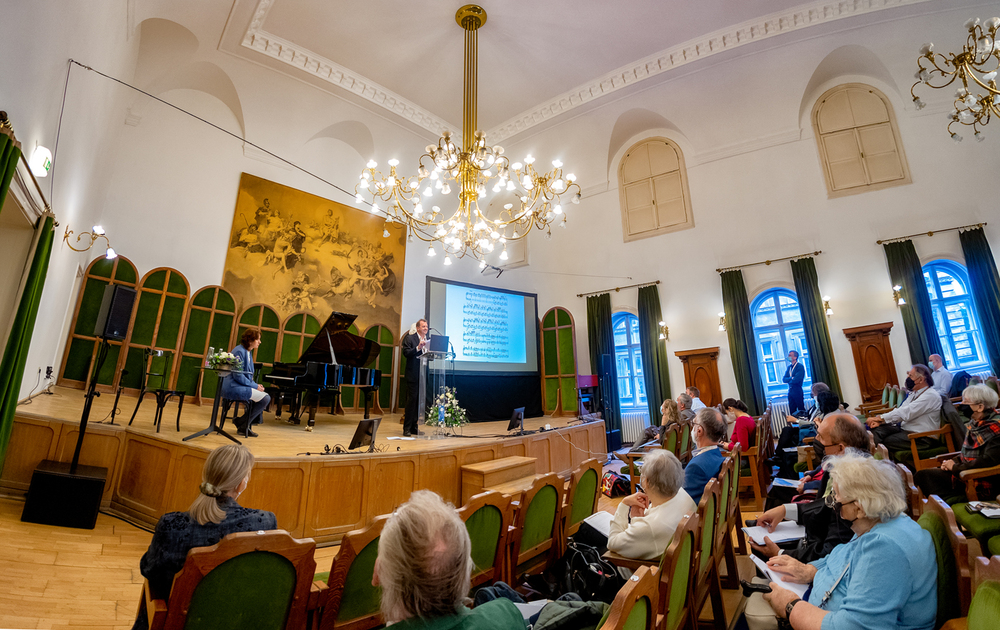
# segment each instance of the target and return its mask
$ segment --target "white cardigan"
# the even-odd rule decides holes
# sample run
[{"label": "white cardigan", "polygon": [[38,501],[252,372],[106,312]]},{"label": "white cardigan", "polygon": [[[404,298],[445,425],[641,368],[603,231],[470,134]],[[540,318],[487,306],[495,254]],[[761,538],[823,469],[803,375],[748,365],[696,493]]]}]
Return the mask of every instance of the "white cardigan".
[{"label": "white cardigan", "polygon": [[629,523],[629,514],[630,508],[623,503],[619,505],[611,522],[607,546],[609,550],[629,558],[648,560],[655,560],[661,557],[672,538],[677,526],[684,515],[694,513],[698,508],[685,490],[681,487],[675,496],[664,504],[651,506],[642,517],[633,517]]}]

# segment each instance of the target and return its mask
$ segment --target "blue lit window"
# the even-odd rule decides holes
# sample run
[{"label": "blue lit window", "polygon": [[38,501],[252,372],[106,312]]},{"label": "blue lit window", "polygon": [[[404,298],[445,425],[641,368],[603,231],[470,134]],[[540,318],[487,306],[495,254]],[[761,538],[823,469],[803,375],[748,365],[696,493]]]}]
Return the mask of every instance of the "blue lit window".
[{"label": "blue lit window", "polygon": [[923,265],[924,278],[931,301],[936,329],[944,352],[946,367],[953,373],[957,368],[972,372],[989,369],[981,328],[974,304],[969,292],[969,282],[966,268],[961,264],[945,260],[936,260]]},{"label": "blue lit window", "polygon": [[805,368],[806,376],[803,386],[805,398],[809,400],[808,391],[812,384],[811,369],[798,302],[795,293],[786,289],[776,288],[764,292],[757,296],[751,305],[751,310],[760,371],[767,400],[787,396],[788,387],[782,380],[788,365],[787,354],[793,349],[799,353],[799,360]]},{"label": "blue lit window", "polygon": [[616,365],[618,380],[618,392],[620,409],[624,411],[629,410],[645,410],[647,403],[644,388],[638,317],[629,313],[622,312],[614,314],[612,319],[614,336]]}]

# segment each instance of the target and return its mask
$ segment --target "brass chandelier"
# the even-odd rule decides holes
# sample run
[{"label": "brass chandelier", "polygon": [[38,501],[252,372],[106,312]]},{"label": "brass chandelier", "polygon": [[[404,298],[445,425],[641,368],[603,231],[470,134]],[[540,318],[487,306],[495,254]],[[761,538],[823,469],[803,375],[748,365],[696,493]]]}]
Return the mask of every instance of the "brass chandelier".
[{"label": "brass chandelier", "polygon": [[954,142],[961,142],[963,137],[951,128],[956,123],[972,127],[976,140],[981,142],[985,139],[979,127],[987,125],[992,115],[1000,116],[1000,91],[997,86],[997,75],[1000,68],[1000,44],[997,40],[997,31],[1000,26],[1000,17],[993,17],[983,23],[977,18],[970,19],[963,26],[968,32],[967,42],[959,53],[935,54],[933,43],[928,43],[921,46],[918,62],[917,80],[911,88],[911,95],[916,109],[924,109],[925,103],[913,92],[917,85],[925,84],[935,89],[943,89],[960,80],[955,95],[954,108],[948,115],[948,131]]},{"label": "brass chandelier", "polygon": [[[386,214],[386,236],[390,224],[405,225],[410,242],[415,237],[429,243],[428,256],[436,255],[435,244],[439,243],[445,256],[444,264],[451,265],[451,257],[462,258],[470,256],[481,261],[480,268],[486,265],[485,258],[498,247],[502,248],[498,259],[507,260],[506,244],[526,237],[532,229],[544,230],[549,238],[553,222],[565,227],[566,216],[560,200],[568,193],[573,204],[579,203],[581,195],[573,173],[563,175],[562,162],[554,160],[550,171],[538,171],[534,166],[535,160],[530,154],[521,162],[510,163],[502,147],[488,145],[484,133],[477,129],[477,90],[478,30],[486,23],[486,11],[477,5],[465,5],[456,12],[456,21],[465,32],[463,118],[461,147],[457,146],[450,131],[443,132],[436,145],[428,145],[425,154],[420,157],[416,177],[397,173],[398,159],[389,160],[389,175],[383,175],[374,159],[368,162],[355,189],[357,203],[365,203],[364,191],[372,195],[371,212]],[[510,192],[512,201],[492,218],[480,209],[479,200],[486,196],[488,187],[493,193]],[[458,197],[458,207],[451,215],[435,204],[436,198],[449,196],[454,186]]]}]

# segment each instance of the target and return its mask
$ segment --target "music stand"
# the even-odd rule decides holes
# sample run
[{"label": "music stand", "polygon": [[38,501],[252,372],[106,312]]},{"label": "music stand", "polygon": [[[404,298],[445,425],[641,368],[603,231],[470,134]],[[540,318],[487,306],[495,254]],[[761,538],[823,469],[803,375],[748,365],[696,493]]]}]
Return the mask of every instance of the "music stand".
[{"label": "music stand", "polygon": [[507,432],[518,430],[518,434],[524,434],[523,424],[525,407],[515,408],[514,410],[507,428]]},{"label": "music stand", "polygon": [[365,446],[369,447],[366,452],[374,452],[375,436],[382,417],[369,419],[361,420],[358,425],[350,444],[347,450],[353,450]]}]

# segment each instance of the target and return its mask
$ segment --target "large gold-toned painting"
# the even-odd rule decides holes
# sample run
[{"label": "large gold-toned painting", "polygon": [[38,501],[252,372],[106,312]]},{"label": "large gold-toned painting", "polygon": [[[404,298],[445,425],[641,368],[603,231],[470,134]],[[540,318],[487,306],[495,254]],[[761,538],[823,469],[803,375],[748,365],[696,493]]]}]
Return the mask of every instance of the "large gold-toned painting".
[{"label": "large gold-toned painting", "polygon": [[390,236],[384,237],[384,219],[363,210],[338,203],[257,177],[242,173],[222,283],[235,297],[239,310],[253,303],[264,303],[274,308],[282,319],[298,310],[312,313],[322,322],[333,310],[357,314],[360,331],[375,323],[386,325],[398,335],[399,328],[406,240],[402,228],[389,228]]}]

